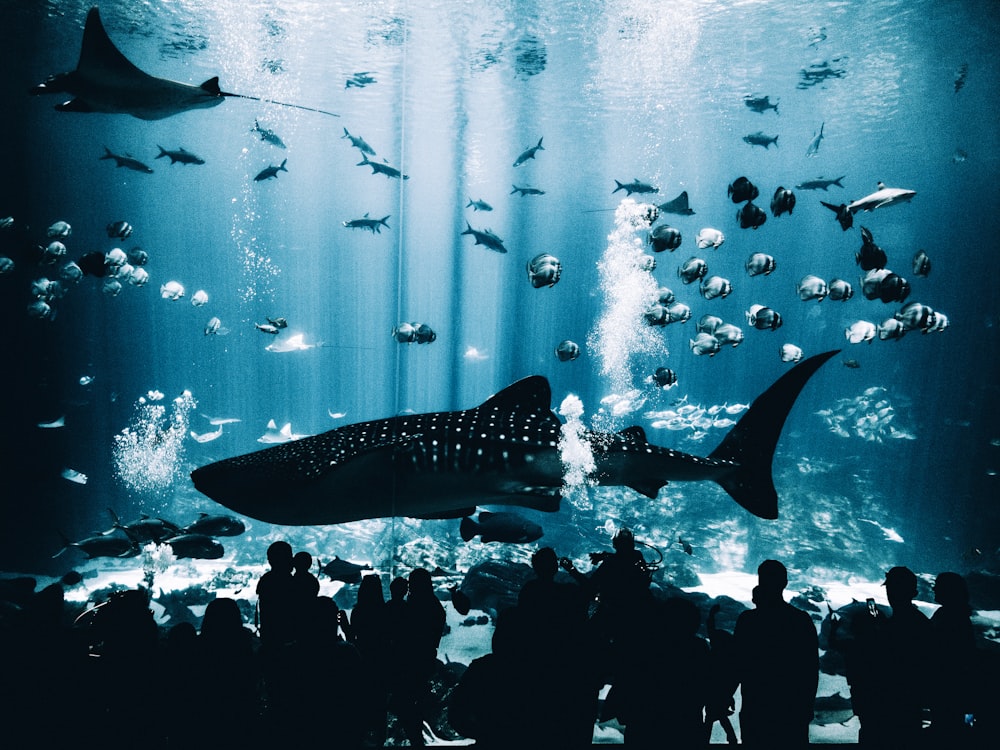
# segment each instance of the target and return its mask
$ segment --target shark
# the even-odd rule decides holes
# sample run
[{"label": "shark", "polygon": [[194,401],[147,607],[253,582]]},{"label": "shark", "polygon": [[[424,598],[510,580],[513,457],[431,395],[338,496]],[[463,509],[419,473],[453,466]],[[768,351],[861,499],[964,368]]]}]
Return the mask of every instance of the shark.
[{"label": "shark", "polygon": [[910,201],[916,195],[916,191],[907,189],[886,187],[884,183],[878,181],[878,191],[847,204],[847,209],[853,214],[863,211],[869,212],[877,208],[889,206]]},{"label": "shark", "polygon": [[[536,374],[517,381],[472,409],[397,416],[354,424],[198,467],[190,474],[194,487],[201,493],[237,513],[269,523],[303,526],[328,525],[382,517],[459,518],[472,515],[478,505],[513,505],[551,512],[559,511],[564,483],[564,467],[559,446],[563,425],[551,408],[551,391],[547,379]],[[778,499],[772,476],[773,455],[786,418],[810,377],[839,349],[803,359],[758,396],[710,455],[703,457],[649,443],[641,426],[631,426],[616,432],[586,431],[596,467],[593,477],[601,485],[629,487],[648,499],[655,499],[663,486],[672,481],[714,481],[748,512],[765,519],[778,518]]]},{"label": "shark", "polygon": [[221,91],[217,75],[196,86],[150,75],[137,67],[115,46],[104,26],[97,7],[92,7],[87,14],[77,69],[53,75],[29,91],[34,95],[68,93],[75,97],[56,105],[55,109],[62,112],[125,114],[149,121],[162,119],[191,110],[211,108],[219,105],[227,98],[239,98],[306,110],[332,116],[340,116],[329,111],[252,96]]}]

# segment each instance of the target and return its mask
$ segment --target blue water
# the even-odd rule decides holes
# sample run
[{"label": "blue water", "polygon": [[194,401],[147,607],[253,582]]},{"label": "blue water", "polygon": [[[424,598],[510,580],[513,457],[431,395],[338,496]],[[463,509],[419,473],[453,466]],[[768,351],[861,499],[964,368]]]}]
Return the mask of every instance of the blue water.
[{"label": "blue water", "polygon": [[[627,383],[647,397],[643,407],[601,425],[643,424],[653,442],[705,456],[725,432],[657,429],[645,414],[678,406],[748,403],[790,366],[778,358],[779,345],[792,342],[808,354],[844,348],[807,386],[787,422],[774,464],[783,517],[775,523],[755,520],[712,485],[671,485],[653,502],[628,491],[593,491],[589,507],[532,515],[561,554],[575,556],[606,542],[605,523],[631,525],[693,573],[753,569],[762,558],[776,555],[796,571],[876,575],[894,563],[920,570],[997,568],[998,372],[998,64],[994,49],[1000,14],[994,2],[490,2],[190,2],[100,5],[109,35],[133,62],[153,74],[195,84],[218,74],[223,89],[337,112],[339,117],[240,100],[151,122],[123,115],[56,113],[57,97],[29,97],[30,87],[76,64],[87,4],[3,2],[0,218],[12,215],[20,231],[0,235],[17,268],[1,278],[3,365],[0,570],[62,573],[74,560],[49,558],[63,546],[58,533],[77,539],[109,527],[108,506],[129,519],[143,513],[188,521],[198,512],[223,510],[193,490],[187,475],[196,466],[257,449],[268,419],[304,435],[400,413],[470,408],[520,377],[541,373],[552,382],[554,409],[571,392],[582,399],[588,421],[623,384],[600,370],[608,355],[626,357]],[[658,185],[657,204],[687,190],[695,216],[662,216],[684,236],[679,250],[656,255],[655,279],[693,309],[693,320],[657,330],[664,353],[622,353],[622,341],[593,336],[608,309],[599,264],[614,229],[614,180]],[[118,247],[148,251],[150,283],[110,297],[92,277],[69,289],[52,321],[28,316],[31,280],[56,272],[19,259],[21,236],[46,245],[45,228],[58,219],[72,224],[67,258]],[[260,561],[265,540],[283,535],[318,552],[388,562],[402,545],[430,537],[444,564],[462,555],[457,520],[305,530],[253,525],[253,539],[226,542],[234,561]],[[138,400],[152,390],[163,392],[165,409],[185,390],[198,402],[180,434],[214,430],[201,415],[239,418],[211,442],[181,441],[165,481],[139,487],[124,480],[116,464],[115,436],[150,419]],[[865,225],[920,301],[947,315],[951,326],[942,332],[850,345],[843,331],[858,319],[881,323],[901,306],[863,299],[855,257]],[[725,188],[743,174],[759,187],[765,210],[776,187],[844,175],[843,190],[798,191],[795,212],[743,230]],[[834,434],[819,411],[845,409],[873,388],[893,408],[896,437],[884,424],[878,440]],[[844,203],[874,192],[879,181],[918,192],[911,202],[858,215],[848,232],[820,202]],[[708,312],[744,328],[745,341],[710,358],[690,353],[696,320]],[[676,267],[694,254],[734,285],[729,298],[706,300],[677,278]],[[808,273],[850,280],[856,295],[847,302],[800,302],[795,283]],[[372,174],[343,135],[345,126],[411,178],[403,182]],[[533,289],[524,264],[542,251],[559,257],[564,271],[556,287]],[[775,332],[752,330],[743,313],[757,302],[781,311],[785,325]],[[432,344],[398,344],[389,333],[401,322],[427,323],[438,335]],[[467,224],[499,234],[510,252],[495,254],[460,234]],[[140,174],[99,159],[105,146],[150,164],[154,174]],[[773,275],[749,278],[743,264],[752,252],[770,252],[778,262]],[[154,159],[158,146],[188,149],[206,161],[199,167]],[[658,365],[675,369],[679,385],[659,392],[644,381]],[[844,74],[804,88],[802,70],[826,62]],[[264,347],[298,333],[317,348],[276,354]],[[378,235],[342,226],[365,215],[391,218]],[[706,226],[727,236],[721,248],[698,250],[693,239]],[[742,98],[753,92],[779,101],[779,111],[751,112]],[[135,228],[126,242],[109,241],[104,226],[122,218]],[[933,261],[928,278],[914,277],[909,260],[922,247]],[[290,328],[274,338],[254,328],[268,317],[285,316]],[[553,350],[565,338],[582,346],[579,360],[560,363]],[[742,138],[757,131],[779,136],[778,148],[750,147]],[[187,289],[181,301],[161,300],[159,286],[174,279]],[[251,132],[255,119],[282,136],[284,150]],[[261,183],[253,175],[287,158],[287,172]],[[545,149],[516,169],[513,160],[542,137]],[[212,315],[231,331],[226,337],[203,334]],[[349,76],[371,70],[375,83],[346,88]],[[698,549],[688,560],[674,543],[680,533]],[[512,185],[540,187],[542,196],[511,196]],[[825,136],[813,158],[805,150],[822,123]],[[85,486],[62,478],[64,467],[87,474]],[[470,199],[490,202],[490,213],[465,208]],[[198,288],[210,295],[202,308],[189,303]],[[956,73],[965,63],[968,79],[956,93]],[[63,429],[36,427],[65,414]]]}]

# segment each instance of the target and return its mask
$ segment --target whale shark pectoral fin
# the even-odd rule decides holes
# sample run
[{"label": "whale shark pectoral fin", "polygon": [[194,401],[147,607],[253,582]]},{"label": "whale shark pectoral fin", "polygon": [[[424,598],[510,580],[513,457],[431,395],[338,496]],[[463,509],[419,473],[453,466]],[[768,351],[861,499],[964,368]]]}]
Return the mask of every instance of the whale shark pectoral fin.
[{"label": "whale shark pectoral fin", "polygon": [[641,480],[636,479],[627,481],[626,485],[637,492],[650,499],[656,499],[661,488],[668,483],[654,478]]}]

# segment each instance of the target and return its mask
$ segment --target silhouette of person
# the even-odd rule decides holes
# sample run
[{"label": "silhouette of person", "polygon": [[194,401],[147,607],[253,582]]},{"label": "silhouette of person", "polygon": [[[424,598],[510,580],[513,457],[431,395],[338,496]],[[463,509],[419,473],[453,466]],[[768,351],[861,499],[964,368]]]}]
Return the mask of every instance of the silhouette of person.
[{"label": "silhouette of person", "polygon": [[955,572],[941,572],[936,578],[934,587],[935,601],[941,605],[931,618],[931,628],[933,667],[930,703],[931,713],[930,733],[939,747],[960,746],[971,740],[966,716],[974,713],[976,673],[977,675],[975,636],[972,628],[968,589],[964,578]]},{"label": "silhouette of person", "polygon": [[560,564],[552,547],[542,547],[533,554],[531,563],[536,577],[526,582],[519,593],[516,615],[511,615],[508,620],[523,627],[511,627],[506,640],[523,639],[515,648],[522,658],[524,673],[533,675],[533,692],[546,696],[523,710],[532,710],[533,737],[540,746],[552,747],[567,744],[574,746],[589,745],[592,740],[599,688],[594,644],[590,638],[587,617],[588,600],[581,587],[573,583],[561,583],[554,581]]},{"label": "silhouette of person", "polygon": [[320,593],[320,584],[318,578],[310,571],[313,561],[311,554],[305,551],[299,551],[293,556],[292,563],[293,568],[292,577],[292,594],[294,602],[294,618],[297,638],[308,625],[306,622],[307,614],[312,611],[312,602]]},{"label": "silhouette of person", "polygon": [[530,694],[523,686],[532,671],[531,660],[522,652],[522,644],[531,637],[528,632],[530,625],[521,607],[503,609],[497,616],[493,634],[491,652],[472,660],[449,697],[448,708],[449,723],[459,734],[475,740],[475,747],[505,749],[525,746],[525,728],[530,726],[531,747],[571,747],[560,743],[547,745],[537,736],[536,727],[527,720],[533,718],[532,701],[537,705],[546,701]]},{"label": "silhouette of person", "polygon": [[870,617],[856,617],[853,622],[854,640],[847,653],[847,676],[851,689],[853,707],[860,720],[859,745],[883,748],[910,748],[919,746],[921,741],[922,709],[927,697],[925,671],[931,667],[920,662],[930,645],[930,621],[911,603],[917,592],[917,576],[906,567],[898,566],[887,571],[884,584],[892,615],[884,618],[869,598]]},{"label": "silhouette of person", "polygon": [[738,657],[734,638],[732,634],[717,627],[716,618],[720,610],[720,605],[716,603],[710,609],[706,623],[707,634],[710,645],[709,676],[706,699],[705,720],[706,730],[705,735],[706,743],[710,738],[713,723],[718,721],[725,734],[728,744],[738,744],[738,739],[730,717],[735,711],[735,693],[739,686]]},{"label": "silhouette of person", "polygon": [[579,572],[568,559],[562,558],[561,565],[592,596],[596,596],[599,603],[592,619],[592,624],[601,635],[612,643],[630,635],[636,619],[643,615],[642,610],[649,605],[651,598],[649,587],[651,578],[642,555],[635,547],[635,540],[632,531],[623,527],[617,531],[612,540],[614,553],[602,552],[590,553],[591,562],[599,565],[589,576]]},{"label": "silhouette of person", "polygon": [[[629,747],[648,748],[672,747],[695,748],[707,743],[702,710],[706,704],[710,654],[708,642],[696,635],[701,622],[697,606],[689,600],[675,597],[657,602],[646,609],[647,615],[626,646],[619,650],[623,662],[615,669],[611,692],[606,700],[625,727],[624,744]],[[667,673],[671,679],[661,679]]]},{"label": "silhouette of person", "polygon": [[361,714],[368,742],[379,746],[383,745],[386,737],[387,705],[387,675],[390,640],[388,612],[382,589],[381,579],[377,574],[362,577],[358,590],[357,601],[349,616],[341,611],[341,626],[349,642],[356,646],[360,654],[362,666],[361,689],[364,699]]},{"label": "silhouette of person", "polygon": [[408,576],[408,592],[402,612],[401,630],[394,635],[398,649],[394,655],[399,661],[393,687],[393,697],[396,710],[406,735],[413,746],[424,746],[423,722],[428,717],[432,698],[430,687],[430,681],[436,669],[437,651],[443,632],[446,619],[445,610],[435,595],[430,574],[426,569],[417,567]]},{"label": "silhouette of person", "polygon": [[259,713],[258,698],[258,675],[253,646],[252,634],[244,625],[241,612],[235,600],[230,598],[215,598],[206,608],[197,642],[197,655],[199,669],[212,676],[189,687],[198,694],[198,714],[209,717],[226,716],[228,721],[209,720],[204,722],[197,737],[187,737],[193,746],[207,749],[244,747],[254,736],[254,722]]},{"label": "silhouette of person", "polygon": [[758,585],[754,599],[757,608],[740,613],[733,634],[737,652],[742,701],[740,723],[743,744],[760,748],[785,748],[806,747],[809,741],[808,728],[812,718],[819,673],[817,632],[809,615],[784,601],[783,592],[787,584],[787,569],[778,560],[764,560],[758,568]]},{"label": "silhouette of person", "polygon": [[293,641],[296,633],[295,586],[293,579],[293,551],[289,542],[279,540],[268,546],[267,557],[270,570],[263,574],[257,585],[260,636],[263,650],[273,651]]}]

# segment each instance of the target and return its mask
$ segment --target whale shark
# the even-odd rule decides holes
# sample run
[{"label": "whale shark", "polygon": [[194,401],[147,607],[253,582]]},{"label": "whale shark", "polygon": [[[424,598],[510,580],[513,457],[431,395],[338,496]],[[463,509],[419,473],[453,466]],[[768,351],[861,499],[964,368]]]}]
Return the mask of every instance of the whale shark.
[{"label": "whale shark", "polygon": [[139,69],[115,46],[106,31],[97,7],[92,7],[87,15],[78,63],[75,70],[50,76],[47,80],[31,89],[31,94],[68,93],[76,97],[55,106],[61,112],[129,114],[142,120],[158,120],[190,110],[215,107],[229,97],[247,99],[335,116],[339,115],[324,110],[247,95],[225,92],[220,89],[218,76],[211,78],[197,86],[152,76]]},{"label": "whale shark", "polygon": [[[551,391],[546,378],[536,375],[519,380],[470,410],[403,415],[340,427],[330,431],[202,466],[190,473],[195,489],[235,512],[261,521],[289,525],[327,525],[381,517],[456,518],[472,515],[478,505],[514,505],[552,512],[559,510],[565,473],[559,448],[562,424],[550,407]],[[603,486],[626,486],[652,500],[669,481],[714,481],[748,512],[765,519],[778,518],[778,499],[772,476],[773,454],[788,414],[809,378],[839,349],[802,360],[762,393],[707,458],[648,443],[642,426],[631,426],[617,432],[585,432],[595,459],[594,479]]]}]

